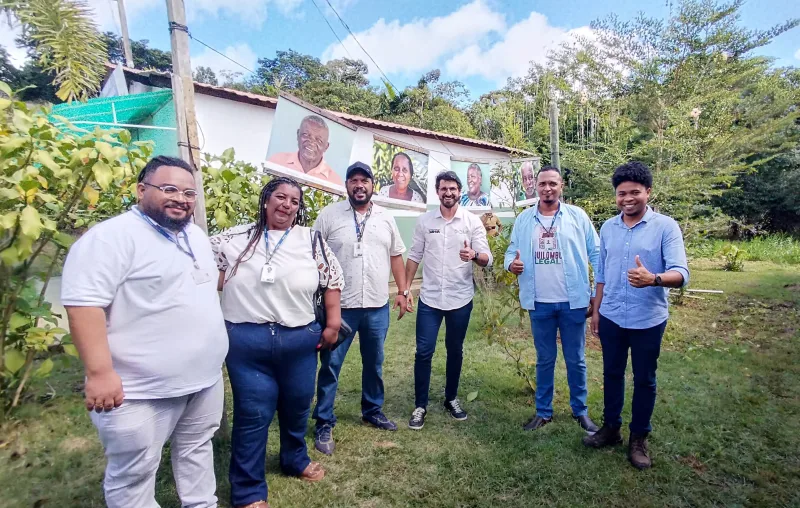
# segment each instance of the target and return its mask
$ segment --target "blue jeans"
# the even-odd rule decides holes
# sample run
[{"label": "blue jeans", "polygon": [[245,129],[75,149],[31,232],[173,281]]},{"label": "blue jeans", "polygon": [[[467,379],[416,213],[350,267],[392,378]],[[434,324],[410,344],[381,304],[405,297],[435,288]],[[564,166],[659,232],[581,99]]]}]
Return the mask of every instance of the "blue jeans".
[{"label": "blue jeans", "polygon": [[317,421],[317,427],[327,424],[335,426],[337,420],[334,411],[334,402],[338,384],[339,375],[347,353],[357,332],[359,336],[359,342],[362,361],[362,394],[361,407],[363,416],[373,415],[381,411],[384,401],[384,386],[382,378],[382,366],[384,358],[384,343],[389,326],[390,312],[388,303],[382,307],[373,308],[341,309],[342,318],[354,331],[335,351],[322,350],[320,354],[321,363],[317,383],[317,404],[312,415]]},{"label": "blue jeans", "polygon": [[316,347],[320,340],[321,328],[315,321],[304,327],[289,328],[276,324],[232,323],[226,322],[230,344],[226,362],[233,393],[233,422],[229,478],[231,486],[231,504],[236,507],[267,499],[267,485],[265,479],[265,458],[269,427],[277,409],[279,418],[280,440],[280,467],[285,474],[299,476],[310,462],[305,441],[308,417],[313,396],[317,359]]},{"label": "blue jeans", "polygon": [[431,363],[435,348],[440,327],[443,319],[446,325],[445,338],[445,343],[447,355],[446,364],[446,377],[445,400],[450,401],[456,398],[459,384],[463,358],[463,344],[466,334],[473,305],[472,301],[460,308],[446,311],[434,308],[427,305],[419,298],[418,305],[416,327],[416,349],[414,369],[415,391],[415,407],[426,408],[429,400],[429,393],[431,373]]},{"label": "blue jeans", "polygon": [[536,414],[545,419],[552,418],[553,411],[552,404],[554,388],[554,373],[557,356],[557,331],[560,332],[563,354],[566,366],[572,412],[575,417],[587,415],[587,382],[585,356],[585,342],[586,308],[570,309],[569,302],[555,303],[535,302],[535,310],[529,311],[534,342],[537,355],[536,374]]},{"label": "blue jeans", "polygon": [[629,428],[632,433],[643,434],[649,433],[652,429],[650,422],[656,399],[656,378],[657,362],[660,352],[660,347],[667,321],[648,329],[631,329],[623,328],[601,315],[599,326],[599,332],[602,348],[604,372],[604,423],[618,428],[622,423],[621,413],[624,405],[625,379],[625,372],[628,360],[628,348],[630,352],[634,384],[632,403],[632,417]]}]

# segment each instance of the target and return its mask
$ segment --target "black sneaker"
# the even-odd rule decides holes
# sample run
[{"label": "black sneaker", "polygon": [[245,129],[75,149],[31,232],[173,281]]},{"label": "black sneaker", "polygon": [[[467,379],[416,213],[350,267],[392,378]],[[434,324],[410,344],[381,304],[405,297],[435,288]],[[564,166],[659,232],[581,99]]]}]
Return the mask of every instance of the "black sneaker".
[{"label": "black sneaker", "polygon": [[422,429],[424,425],[425,417],[427,413],[426,409],[421,407],[417,407],[412,413],[411,418],[408,424],[409,428],[413,430],[418,430]]},{"label": "black sneaker", "polygon": [[451,401],[447,401],[444,403],[444,407],[450,414],[453,418],[459,421],[463,421],[467,419],[467,413],[461,408],[460,403],[457,398]]},{"label": "black sneaker", "polygon": [[372,415],[362,416],[362,422],[382,430],[395,431],[398,429],[395,423],[387,418],[381,411]]},{"label": "black sneaker", "polygon": [[332,455],[335,448],[335,444],[332,435],[332,426],[328,424],[323,424],[323,425],[315,429],[315,448],[322,453],[326,455]]}]

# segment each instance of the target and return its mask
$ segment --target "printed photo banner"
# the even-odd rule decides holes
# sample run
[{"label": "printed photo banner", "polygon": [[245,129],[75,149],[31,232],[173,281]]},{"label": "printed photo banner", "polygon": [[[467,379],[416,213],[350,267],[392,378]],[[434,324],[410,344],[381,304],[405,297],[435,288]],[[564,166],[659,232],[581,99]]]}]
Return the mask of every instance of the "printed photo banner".
[{"label": "printed photo banner", "polygon": [[375,178],[375,194],[379,202],[393,206],[411,209],[424,210],[427,200],[429,155],[426,150],[375,135],[373,145],[373,156],[372,167]]},{"label": "printed photo banner", "polygon": [[[355,139],[356,127],[346,121],[288,94],[281,93],[279,98],[267,151],[265,168],[272,173],[293,178],[302,184],[336,193],[342,196],[346,194],[344,184],[346,169],[349,165]],[[275,170],[276,166],[283,170]]]},{"label": "printed photo banner", "polygon": [[515,203],[516,206],[528,206],[533,204],[537,201],[536,184],[536,176],[541,166],[540,157],[531,157],[529,158],[513,159],[511,162],[518,185],[516,186],[519,190]]},{"label": "printed photo banner", "polygon": [[451,170],[454,171],[462,183],[462,192],[460,201],[460,205],[466,208],[473,209],[472,211],[491,210],[491,184],[490,180],[491,172],[491,165],[490,161],[478,159],[462,159],[451,157]]}]

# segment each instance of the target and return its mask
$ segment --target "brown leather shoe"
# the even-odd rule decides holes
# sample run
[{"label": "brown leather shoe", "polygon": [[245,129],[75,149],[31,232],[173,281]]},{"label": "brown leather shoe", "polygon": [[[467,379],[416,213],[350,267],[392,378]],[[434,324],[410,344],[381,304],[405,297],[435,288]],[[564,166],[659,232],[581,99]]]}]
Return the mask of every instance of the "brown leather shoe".
[{"label": "brown leather shoe", "polygon": [[247,505],[241,505],[235,508],[269,508],[269,504],[265,501],[264,500],[260,500],[249,504]]},{"label": "brown leather shoe", "polygon": [[649,454],[648,447],[647,434],[639,434],[631,433],[629,440],[628,459],[633,466],[640,470],[650,468],[652,464]]},{"label": "brown leather shoe", "polygon": [[321,464],[317,462],[309,462],[309,464],[300,475],[300,478],[306,481],[313,482],[319,481],[323,479],[325,475],[325,471]]}]

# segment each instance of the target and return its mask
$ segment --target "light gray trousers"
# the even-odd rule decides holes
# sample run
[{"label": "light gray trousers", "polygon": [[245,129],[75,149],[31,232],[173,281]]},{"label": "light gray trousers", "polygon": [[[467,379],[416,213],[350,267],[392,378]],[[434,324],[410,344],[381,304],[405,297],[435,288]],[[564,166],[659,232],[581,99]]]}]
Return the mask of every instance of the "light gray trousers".
[{"label": "light gray trousers", "polygon": [[164,399],[125,400],[120,407],[105,413],[91,413],[91,418],[98,430],[107,460],[104,483],[105,500],[109,508],[159,508],[155,498],[155,480],[164,444],[170,440],[172,469],[182,506],[188,508],[217,508],[216,486],[211,438],[220,425],[224,395],[223,382],[221,378],[215,385],[195,393],[180,397]]}]

